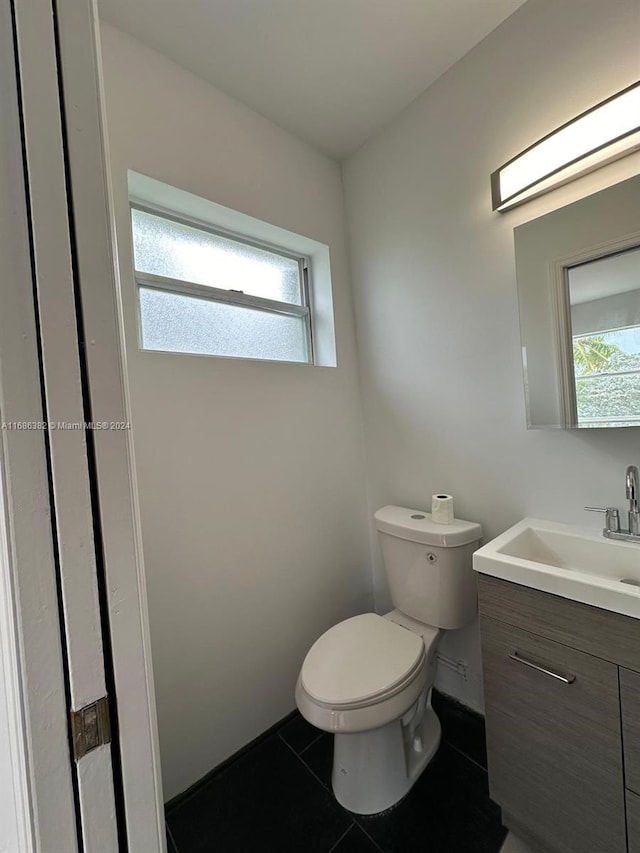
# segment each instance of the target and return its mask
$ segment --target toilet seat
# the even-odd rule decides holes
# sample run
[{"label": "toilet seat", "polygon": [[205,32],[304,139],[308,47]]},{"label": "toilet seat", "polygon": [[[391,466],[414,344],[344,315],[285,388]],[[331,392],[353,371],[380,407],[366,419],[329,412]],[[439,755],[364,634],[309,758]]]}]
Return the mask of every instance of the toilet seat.
[{"label": "toilet seat", "polygon": [[302,686],[312,699],[326,706],[355,708],[370,704],[387,697],[404,688],[416,675],[425,662],[425,649],[422,637],[374,613],[368,613],[347,619],[331,628],[316,641],[305,658],[301,672]]},{"label": "toilet seat", "polygon": [[394,614],[385,617],[370,613],[346,620],[332,627],[316,641],[305,658],[296,687],[296,702],[301,713],[312,725],[329,732],[361,732],[384,725],[406,713],[433,680],[433,658],[440,630],[421,624],[423,633],[419,634],[391,620]]}]

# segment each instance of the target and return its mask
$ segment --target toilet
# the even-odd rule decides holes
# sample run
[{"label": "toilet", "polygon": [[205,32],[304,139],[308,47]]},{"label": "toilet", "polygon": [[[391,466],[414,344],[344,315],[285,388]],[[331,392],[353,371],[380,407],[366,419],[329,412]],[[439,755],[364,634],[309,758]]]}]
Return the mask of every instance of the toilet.
[{"label": "toilet", "polygon": [[332,785],[335,797],[349,811],[363,815],[381,812],[398,803],[409,791],[436,752],[440,742],[441,726],[431,704],[431,692],[435,676],[436,650],[444,630],[461,628],[475,618],[477,603],[471,556],[482,538],[481,525],[457,519],[446,525],[432,522],[430,513],[387,505],[374,514],[383,555],[385,569],[394,610],[382,616],[370,612],[350,618],[330,628],[313,645],[304,660],[296,686],[296,703],[303,717],[315,727],[334,734]]}]

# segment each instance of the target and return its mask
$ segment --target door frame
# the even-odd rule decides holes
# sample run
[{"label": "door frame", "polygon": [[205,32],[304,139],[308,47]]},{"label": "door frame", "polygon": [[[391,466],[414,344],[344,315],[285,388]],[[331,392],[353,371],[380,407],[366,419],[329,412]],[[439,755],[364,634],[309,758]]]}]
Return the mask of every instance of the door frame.
[{"label": "door frame", "polygon": [[45,436],[41,430],[9,429],[8,424],[38,423],[44,419],[33,293],[34,285],[22,145],[18,83],[13,27],[13,10],[11,0],[0,0],[0,239],[0,417],[5,428],[0,431],[0,631],[4,703],[0,717],[0,741],[4,752],[2,793],[11,798],[3,802],[2,840],[9,850],[32,851],[61,850],[78,851],[75,796],[68,738],[67,705],[55,557],[53,544]]},{"label": "door frame", "polygon": [[[131,416],[116,245],[115,219],[109,160],[97,0],[57,0],[60,71],[64,96],[70,196],[74,213],[75,256],[79,278],[91,414],[93,422],[130,424]],[[92,434],[110,624],[114,683],[117,692],[123,787],[130,851],[165,850],[166,843],[157,722],[133,434],[131,429],[97,430]]]},{"label": "door frame", "polygon": [[[0,711],[0,745],[9,751],[12,772],[4,786],[12,791],[13,815],[11,826],[21,851],[109,851],[115,848],[110,747],[99,747],[73,764],[70,750],[68,705],[94,698],[103,688],[100,676],[90,672],[103,643],[112,652],[111,687],[116,699],[121,787],[129,850],[163,851],[166,847],[154,693],[132,434],[130,430],[88,430],[80,436],[56,436],[58,452],[55,472],[47,469],[47,447],[51,451],[51,434],[38,430],[3,430],[0,439],[0,528],[5,521],[6,539],[0,534],[0,616],[3,620],[0,668],[6,699]],[[105,140],[96,7],[92,0],[0,0],[0,30],[9,44],[0,57],[0,103],[3,119],[0,135],[0,256],[4,267],[0,283],[0,406],[2,420],[38,424],[55,405],[96,422],[123,423],[130,421],[114,252],[114,233]],[[37,289],[38,273],[49,273],[50,258],[63,267],[65,251],[71,261],[65,291],[57,301]],[[61,369],[65,334],[74,340],[80,380],[70,357],[71,382]],[[51,517],[65,519],[66,559],[58,559]],[[92,584],[102,596],[102,619],[92,592]],[[86,561],[82,566],[76,539],[84,542]],[[75,469],[80,495],[68,487]],[[58,235],[48,243],[47,227]],[[26,193],[24,157],[29,171]],[[73,506],[83,518],[74,522]],[[85,469],[78,463],[83,447]],[[89,516],[94,529],[86,536]],[[33,228],[40,235],[34,248]]]}]

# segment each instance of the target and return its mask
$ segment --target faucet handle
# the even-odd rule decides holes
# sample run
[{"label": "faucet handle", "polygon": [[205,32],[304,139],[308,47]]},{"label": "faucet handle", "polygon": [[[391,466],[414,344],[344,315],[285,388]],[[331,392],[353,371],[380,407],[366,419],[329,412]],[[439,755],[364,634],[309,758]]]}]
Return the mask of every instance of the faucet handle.
[{"label": "faucet handle", "polygon": [[620,532],[620,523],[619,510],[614,507],[608,507],[604,508],[598,507],[584,507],[585,511],[600,512],[605,514],[605,530],[612,532]]}]

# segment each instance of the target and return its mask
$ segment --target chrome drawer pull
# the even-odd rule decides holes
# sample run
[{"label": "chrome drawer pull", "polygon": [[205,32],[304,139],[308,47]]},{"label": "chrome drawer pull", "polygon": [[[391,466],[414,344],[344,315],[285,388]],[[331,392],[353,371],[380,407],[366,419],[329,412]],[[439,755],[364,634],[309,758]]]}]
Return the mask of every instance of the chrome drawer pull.
[{"label": "chrome drawer pull", "polygon": [[509,658],[515,662],[522,664],[544,674],[552,677],[566,684],[572,684],[576,679],[576,675],[568,675],[566,676],[548,669],[532,661],[526,659],[520,656],[516,649],[514,652],[509,654]]}]

